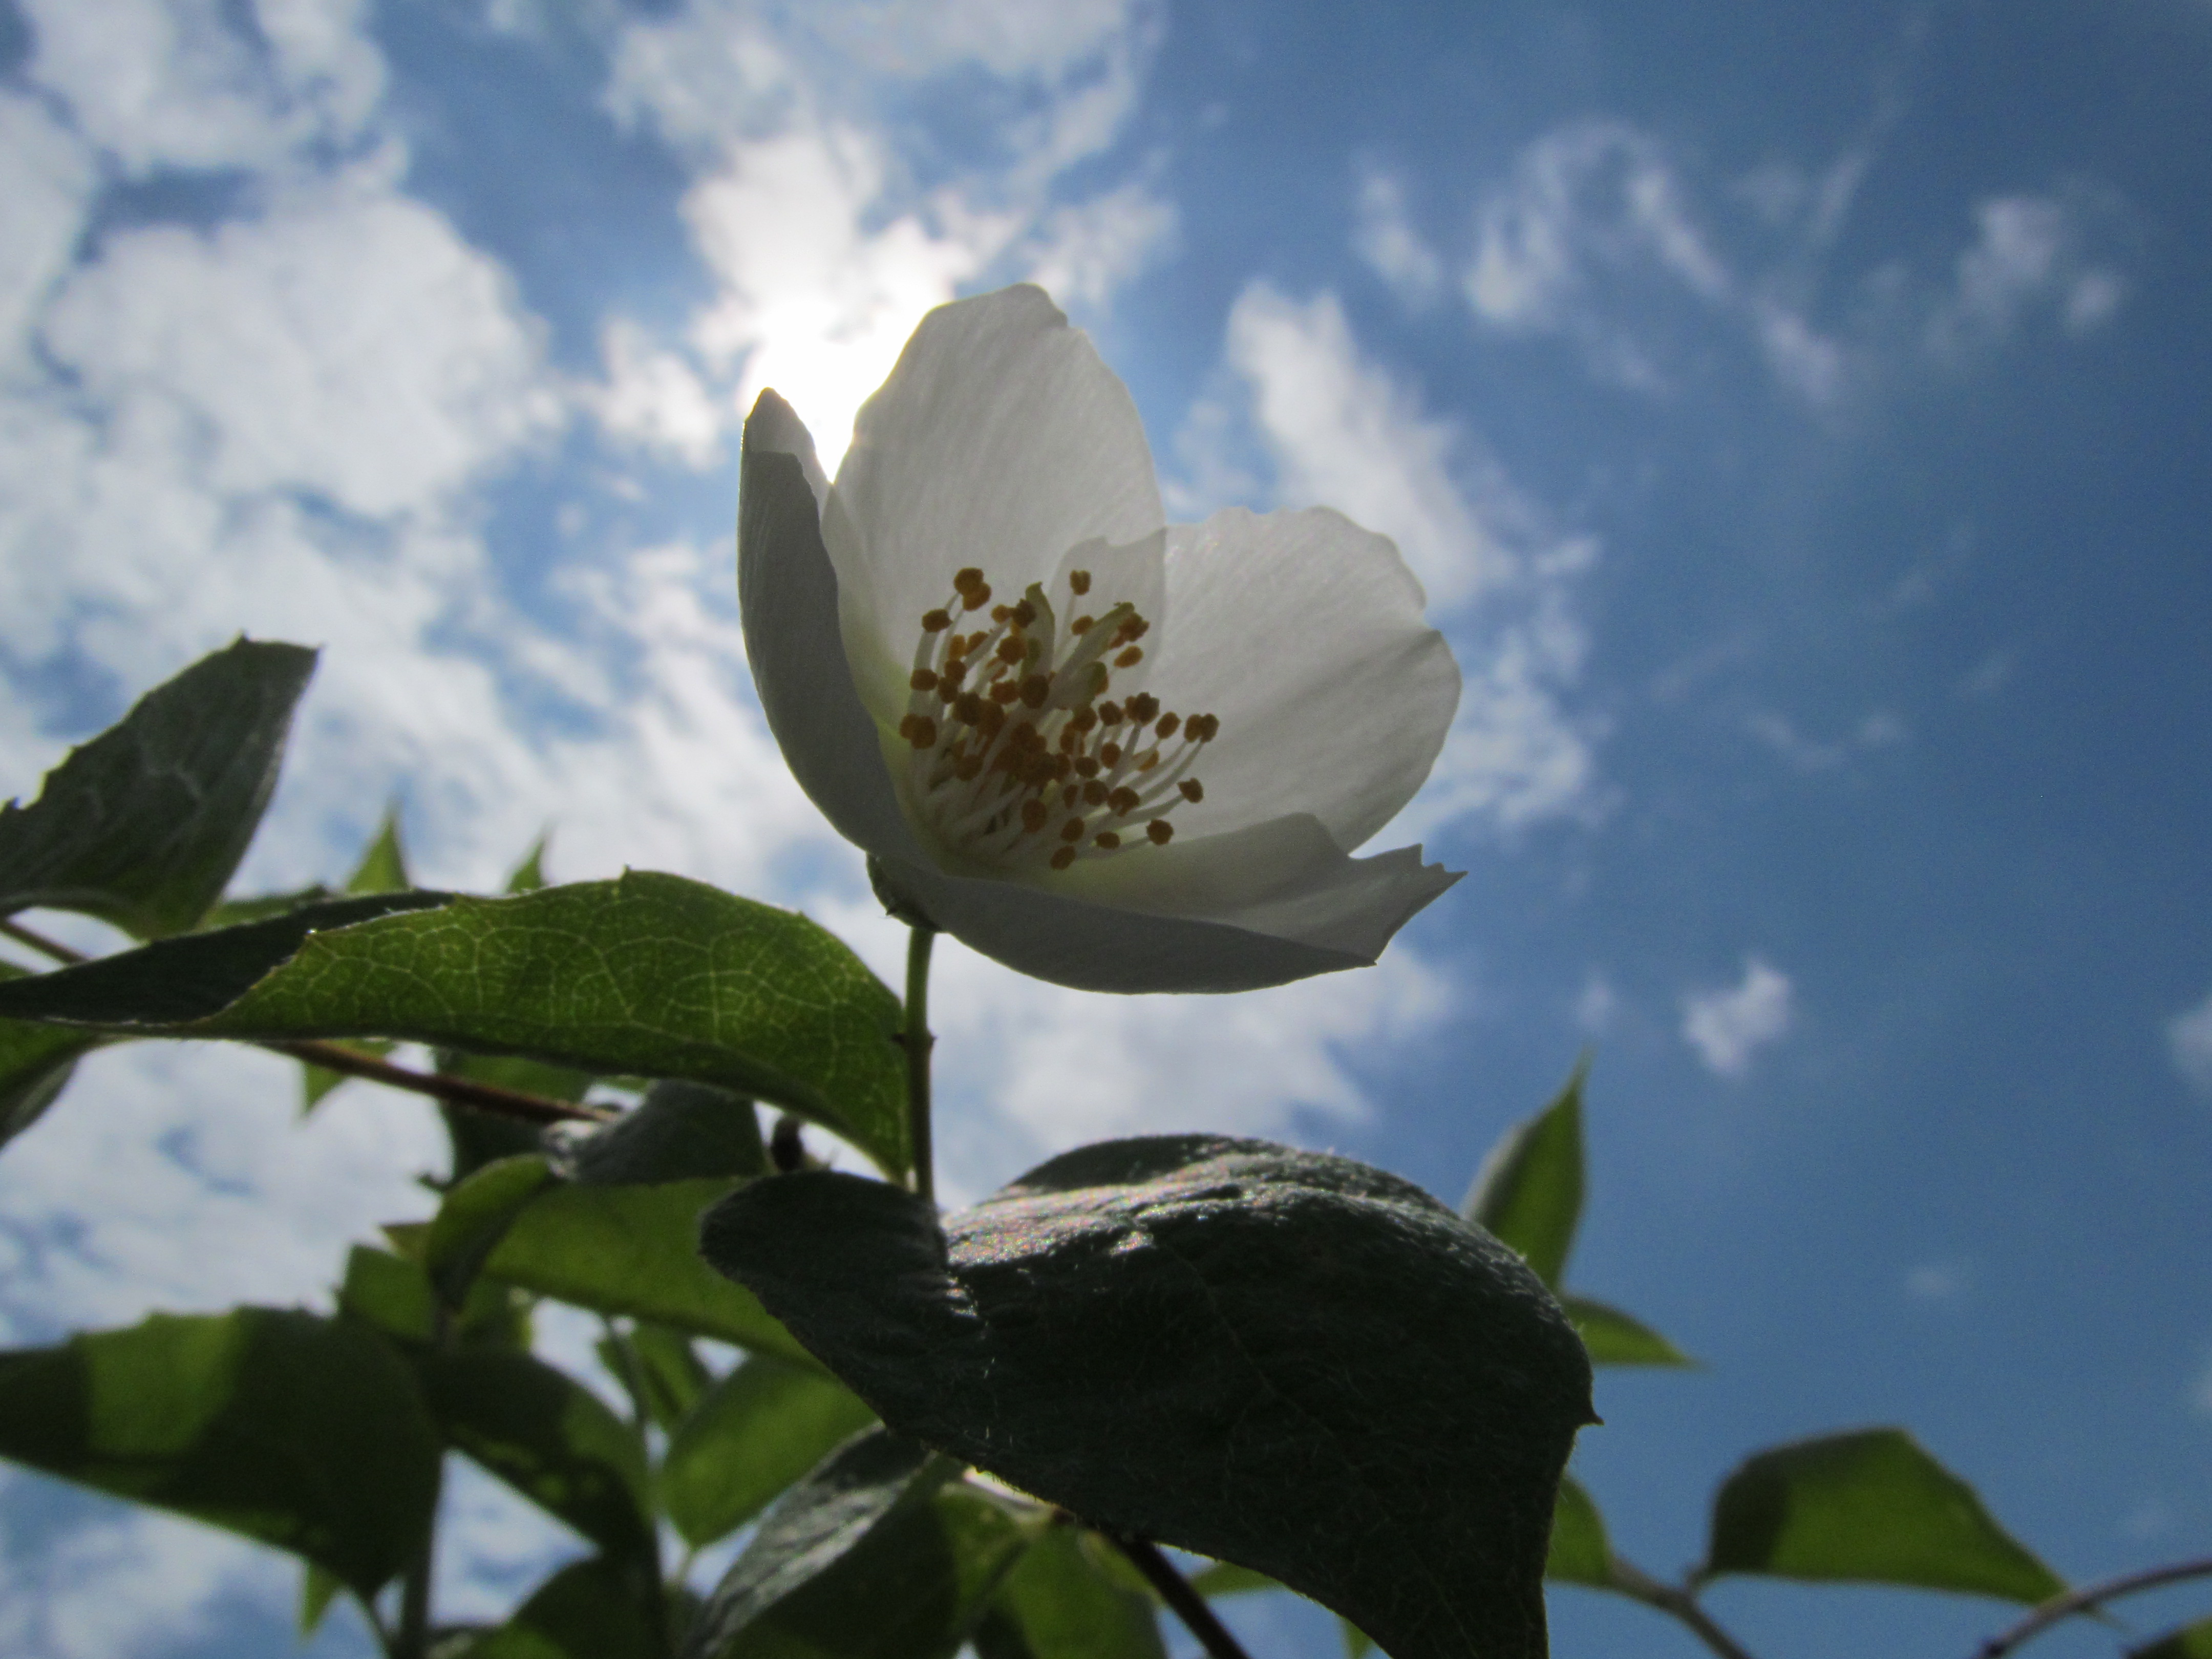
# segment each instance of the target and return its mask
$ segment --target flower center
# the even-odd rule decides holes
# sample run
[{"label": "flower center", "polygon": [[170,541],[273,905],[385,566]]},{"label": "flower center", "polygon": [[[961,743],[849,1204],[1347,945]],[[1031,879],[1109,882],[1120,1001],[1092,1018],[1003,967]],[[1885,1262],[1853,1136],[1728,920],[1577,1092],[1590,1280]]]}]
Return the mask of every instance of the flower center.
[{"label": "flower center", "polygon": [[910,746],[911,799],[945,846],[997,867],[1062,869],[1146,844],[1166,846],[1175,832],[1168,816],[1179,805],[1203,800],[1203,787],[1188,769],[1219,727],[1217,716],[1166,712],[1149,693],[1107,701],[1112,669],[1136,666],[1150,623],[1127,601],[1090,615],[1083,608],[1093,584],[1087,570],[1068,574],[1066,603],[1073,618],[1061,629],[1042,586],[1032,583],[1017,603],[991,605],[992,590],[980,568],[957,573],[952,599],[923,616],[910,678],[909,708],[898,730]]}]

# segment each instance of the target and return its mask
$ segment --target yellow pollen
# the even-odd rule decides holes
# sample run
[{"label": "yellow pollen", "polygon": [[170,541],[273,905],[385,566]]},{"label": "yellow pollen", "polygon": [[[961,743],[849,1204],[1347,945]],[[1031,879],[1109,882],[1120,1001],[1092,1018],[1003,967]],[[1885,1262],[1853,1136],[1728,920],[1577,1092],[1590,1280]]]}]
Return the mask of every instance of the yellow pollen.
[{"label": "yellow pollen", "polygon": [[1023,662],[1027,653],[1026,644],[1020,637],[1011,636],[1000,641],[994,654],[1000,660],[1011,665]]},{"label": "yellow pollen", "polygon": [[1140,647],[1133,646],[1119,653],[1114,659],[1115,666],[1125,668],[1132,667],[1142,660],[1144,653]]},{"label": "yellow pollen", "polygon": [[1091,584],[1091,574],[1086,570],[1074,570],[1070,573],[1069,580],[1072,592],[1079,598],[1089,592]]},{"label": "yellow pollen", "polygon": [[1000,605],[993,607],[990,614],[993,623],[1002,624],[1006,623],[1012,615],[1012,608]]},{"label": "yellow pollen", "polygon": [[1146,824],[1146,836],[1155,845],[1165,846],[1172,837],[1174,830],[1173,825],[1164,818],[1155,818]]},{"label": "yellow pollen", "polygon": [[972,612],[981,610],[990,600],[992,591],[988,584],[982,584],[962,592],[963,603],[968,611]]}]

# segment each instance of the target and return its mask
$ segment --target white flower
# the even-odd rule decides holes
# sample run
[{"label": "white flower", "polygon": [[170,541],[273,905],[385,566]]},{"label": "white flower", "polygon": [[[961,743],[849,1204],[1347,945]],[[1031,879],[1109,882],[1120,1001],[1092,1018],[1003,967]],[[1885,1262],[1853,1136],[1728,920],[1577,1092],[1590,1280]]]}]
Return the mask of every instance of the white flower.
[{"label": "white flower", "polygon": [[1324,508],[1261,516],[1233,509],[1195,526],[1165,526],[1146,441],[1127,391],[1040,289],[1025,285],[941,307],[923,319],[887,380],[862,409],[835,484],[826,480],[803,424],[774,392],[763,392],[744,426],[738,544],[744,637],[766,716],[801,785],[907,908],[1010,967],[1070,987],[1107,991],[1237,991],[1373,963],[1398,927],[1457,878],[1408,847],[1364,860],[1348,856],[1405,804],[1429,773],[1455,709],[1461,679],[1443,639],[1422,622],[1423,592],[1390,542]]}]

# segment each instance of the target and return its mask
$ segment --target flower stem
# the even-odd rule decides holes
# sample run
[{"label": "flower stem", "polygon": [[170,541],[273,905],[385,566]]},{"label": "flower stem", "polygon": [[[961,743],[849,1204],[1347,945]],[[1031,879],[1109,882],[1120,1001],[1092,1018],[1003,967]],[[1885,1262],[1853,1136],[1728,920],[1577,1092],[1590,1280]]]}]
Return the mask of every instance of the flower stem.
[{"label": "flower stem", "polygon": [[2212,1577],[2212,1558],[2200,1558],[2123,1575],[2056,1597],[2040,1606],[2018,1625],[1984,1643],[1978,1651],[1977,1659],[1998,1659],[2054,1625],[2076,1613],[2094,1610],[2106,1601],[2186,1579]]},{"label": "flower stem", "polygon": [[907,1065],[910,1137],[915,1190],[925,1200],[934,1201],[933,1163],[931,1118],[931,1054],[934,1039],[927,1028],[927,983],[935,928],[918,924],[911,926],[907,962],[905,1025],[901,1039]]},{"label": "flower stem", "polygon": [[1656,1580],[1631,1563],[1615,1555],[1608,1563],[1609,1588],[1676,1619],[1697,1636],[1720,1659],[1752,1659],[1748,1652],[1705,1613],[1688,1590]]},{"label": "flower stem", "polygon": [[1133,1535],[1106,1531],[1103,1535],[1132,1562],[1167,1605],[1198,1639],[1212,1659],[1249,1659],[1243,1647],[1213,1613],[1210,1606],[1151,1540]]}]

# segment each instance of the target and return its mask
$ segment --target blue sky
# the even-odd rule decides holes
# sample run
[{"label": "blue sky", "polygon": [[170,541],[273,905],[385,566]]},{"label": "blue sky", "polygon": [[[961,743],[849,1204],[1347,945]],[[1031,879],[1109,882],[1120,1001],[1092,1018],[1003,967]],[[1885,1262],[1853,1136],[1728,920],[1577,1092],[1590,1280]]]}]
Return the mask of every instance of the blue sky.
[{"label": "blue sky", "polygon": [[[341,871],[396,794],[426,879],[488,884],[549,822],[557,878],[669,867],[810,909],[888,968],[898,940],[764,735],[738,646],[730,558],[736,421],[763,385],[788,395],[829,451],[928,306],[1014,279],[1045,282],[1133,387],[1175,513],[1328,503],[1399,541],[1468,681],[1445,759],[1397,828],[1468,875],[1369,972],[1225,1001],[1121,1002],[1032,986],[951,949],[939,975],[947,1178],[971,1193],[1081,1139],[1200,1124],[1336,1146],[1456,1196],[1485,1147],[1591,1047],[1592,1203],[1571,1278],[1665,1329],[1706,1372],[1606,1377],[1578,1463],[1627,1553],[1664,1572],[1693,1559],[1711,1485],[1748,1450],[1824,1428],[1905,1422],[2064,1575],[2082,1577],[2212,1548],[2212,1334],[2202,1199],[2212,1166],[2212,570],[2202,519],[2212,409],[2212,9],[2199,0],[1769,9],[827,0],[810,6],[392,0],[11,0],[0,14],[0,790],[16,792],[146,686],[241,629],[326,646],[285,785],[247,873],[270,886]],[[435,1139],[419,1110],[356,1086],[299,1126],[282,1066],[252,1054],[114,1052],[0,1163],[0,1316],[13,1342],[166,1309],[318,1298],[350,1238],[420,1210]],[[0,1631],[10,1652],[60,1656],[289,1652],[289,1572],[246,1547],[9,1475],[0,1486]],[[1762,1654],[1962,1653],[2007,1619],[1998,1605],[1869,1591],[1722,1586],[1714,1605]],[[483,1488],[466,1487],[447,1572],[464,1607],[495,1606],[569,1547]],[[1569,1590],[1553,1597],[1560,1654],[1696,1650],[1642,1611]],[[1243,1615],[1269,1651],[1333,1652],[1328,1629],[1288,1604]],[[315,1653],[365,1653],[359,1629],[334,1620]]]}]

